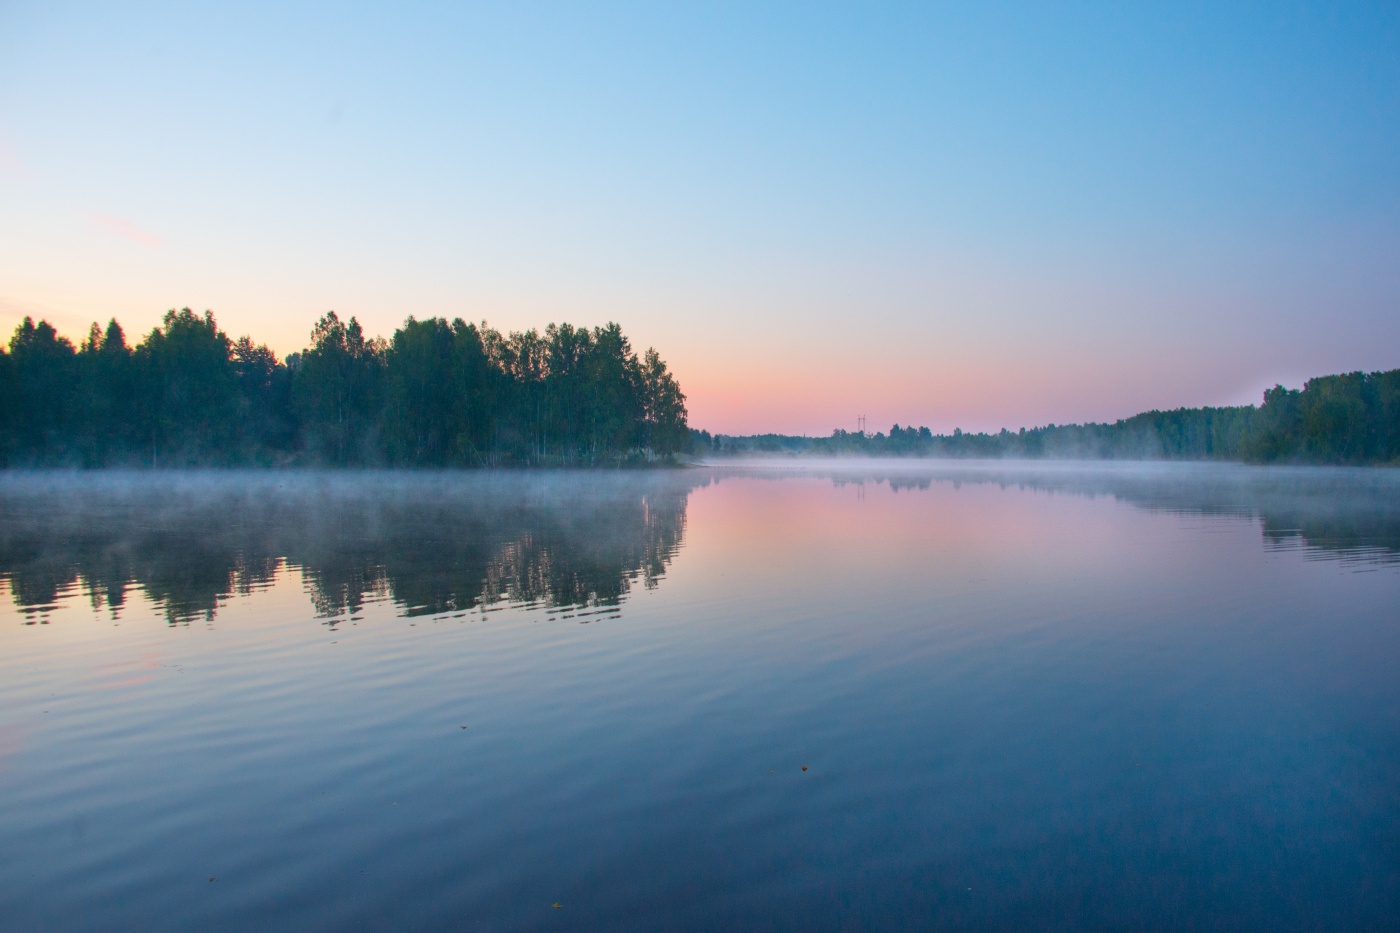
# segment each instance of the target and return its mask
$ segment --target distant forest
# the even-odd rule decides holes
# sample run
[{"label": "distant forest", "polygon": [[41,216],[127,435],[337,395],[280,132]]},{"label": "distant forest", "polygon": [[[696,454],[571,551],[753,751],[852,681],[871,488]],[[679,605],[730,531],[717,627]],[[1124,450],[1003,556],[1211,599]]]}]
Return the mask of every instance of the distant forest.
[{"label": "distant forest", "polygon": [[232,341],[207,310],[202,316],[187,309],[167,312],[162,323],[132,347],[115,319],[102,329],[97,323],[77,348],[46,322],[25,318],[0,354],[0,464],[11,466],[369,465],[400,466],[529,465],[608,465],[655,462],[690,445],[684,395],[654,349],[638,356],[617,324],[587,329],[564,324],[505,335],[487,326],[457,320],[409,318],[388,340],[366,337],[355,318],[343,322],[333,311],[316,322],[308,349],[282,360],[247,337]]},{"label": "distant forest", "polygon": [[1150,411],[1111,424],[1051,425],[1015,432],[933,434],[928,427],[892,427],[888,433],[868,434],[837,429],[831,436],[810,438],[779,435],[729,436],[695,432],[696,446],[714,456],[766,456],[778,455],[985,458],[1235,460],[1256,463],[1337,464],[1400,464],[1400,369],[1366,374],[1361,372],[1313,378],[1300,391],[1277,386],[1264,392],[1263,405]]}]

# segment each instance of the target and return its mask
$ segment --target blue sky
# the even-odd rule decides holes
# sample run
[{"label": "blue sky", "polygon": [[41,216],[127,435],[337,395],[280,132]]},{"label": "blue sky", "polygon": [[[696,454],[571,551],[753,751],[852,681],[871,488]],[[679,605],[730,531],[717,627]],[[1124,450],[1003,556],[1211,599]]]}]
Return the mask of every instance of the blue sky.
[{"label": "blue sky", "polygon": [[1146,408],[1253,401],[1265,386],[1334,371],[1400,367],[1400,11],[1395,5],[1142,5],[496,4],[490,5],[68,4],[0,3],[0,328],[30,313],[75,336],[113,315],[139,334],[171,306],[211,308],[231,333],[250,333],[285,354],[302,346],[315,318],[331,307],[386,335],[409,314],[485,319],[503,329],[618,320],[639,345],[656,345],[688,390],[693,424],[715,430],[826,433],[855,419],[971,429],[1121,417]]}]

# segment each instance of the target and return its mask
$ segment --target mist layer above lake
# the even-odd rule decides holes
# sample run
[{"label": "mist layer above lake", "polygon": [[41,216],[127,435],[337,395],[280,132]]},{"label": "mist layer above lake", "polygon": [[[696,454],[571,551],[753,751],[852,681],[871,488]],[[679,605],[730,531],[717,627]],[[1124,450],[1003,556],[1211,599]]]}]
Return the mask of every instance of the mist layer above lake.
[{"label": "mist layer above lake", "polygon": [[872,462],[614,474],[6,474],[0,486],[0,916],[11,929],[327,929],[347,927],[669,929],[1083,928],[1382,929],[1400,912],[1400,483],[1387,471]]}]

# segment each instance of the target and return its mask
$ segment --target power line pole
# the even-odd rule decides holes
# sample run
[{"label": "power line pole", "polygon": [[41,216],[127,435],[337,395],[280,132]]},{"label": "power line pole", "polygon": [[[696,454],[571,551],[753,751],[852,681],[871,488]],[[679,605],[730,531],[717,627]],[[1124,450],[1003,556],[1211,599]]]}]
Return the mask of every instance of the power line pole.
[{"label": "power line pole", "polygon": [[866,430],[866,416],[860,415],[858,418],[858,432],[864,437]]}]

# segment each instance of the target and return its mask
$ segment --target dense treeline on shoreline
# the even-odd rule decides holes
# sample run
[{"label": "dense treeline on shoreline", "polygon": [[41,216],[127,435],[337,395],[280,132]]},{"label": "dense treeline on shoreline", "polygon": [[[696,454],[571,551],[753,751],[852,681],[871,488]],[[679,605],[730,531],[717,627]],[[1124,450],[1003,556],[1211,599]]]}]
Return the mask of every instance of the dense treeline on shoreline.
[{"label": "dense treeline on shoreline", "polygon": [[1014,432],[933,434],[927,427],[892,427],[888,433],[867,434],[836,429],[830,437],[796,437],[770,434],[741,437],[693,432],[695,447],[712,456],[769,456],[773,455],[998,458],[1232,460],[1256,463],[1336,464],[1400,464],[1400,369],[1366,374],[1361,372],[1313,378],[1300,391],[1277,386],[1264,392],[1263,405],[1147,412],[1110,424],[1052,425]]},{"label": "dense treeline on shoreline", "polygon": [[167,312],[162,323],[132,347],[115,319],[104,329],[96,324],[77,348],[46,322],[25,318],[0,356],[0,462],[7,466],[369,465],[406,466],[600,465],[663,460],[689,444],[684,393],[654,349],[638,356],[616,323],[590,329],[564,324],[504,335],[485,324],[410,317],[388,340],[367,337],[354,317],[344,323],[333,311],[316,322],[309,349],[281,361],[265,346],[227,337],[207,310],[202,316],[187,309]]},{"label": "dense treeline on shoreline", "polygon": [[332,311],[316,322],[308,349],[280,361],[267,347],[225,335],[210,312],[199,315],[187,309],[167,312],[162,323],[133,347],[115,319],[75,346],[46,322],[24,319],[0,355],[0,463],[7,466],[375,465],[388,466],[611,465],[669,460],[678,453],[712,456],[774,455],[995,458],[1234,460],[1257,463],[1400,464],[1400,370],[1317,377],[1298,390],[1277,386],[1265,392],[1262,405],[1146,412],[1111,424],[1051,425],[1013,432],[933,434],[927,427],[894,427],[874,434],[836,430],[828,437],[713,435],[687,428],[685,396],[654,349],[638,356],[616,323],[590,329],[565,324],[504,335],[484,324],[410,317],[388,340],[367,337],[354,317],[346,323]]}]

